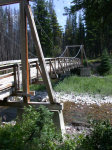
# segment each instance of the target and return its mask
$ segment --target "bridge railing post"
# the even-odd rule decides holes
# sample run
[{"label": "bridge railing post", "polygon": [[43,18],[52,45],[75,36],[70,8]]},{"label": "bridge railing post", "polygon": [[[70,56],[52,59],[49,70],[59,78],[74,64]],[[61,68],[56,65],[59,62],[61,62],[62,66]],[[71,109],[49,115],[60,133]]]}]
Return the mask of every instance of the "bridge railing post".
[{"label": "bridge railing post", "polygon": [[51,59],[49,60],[50,70],[50,77],[52,73],[52,65],[51,67],[52,63],[51,65]]},{"label": "bridge railing post", "polygon": [[58,71],[59,69],[59,57],[56,59],[58,59],[57,63],[58,61]]},{"label": "bridge railing post", "polygon": [[14,74],[14,82],[15,94],[17,93],[17,64],[14,64],[13,70]]},{"label": "bridge railing post", "polygon": [[29,69],[29,83],[30,85],[32,81],[31,80],[31,70],[30,66],[31,68],[30,63],[28,63]]},{"label": "bridge railing post", "polygon": [[81,65],[83,65],[83,47],[85,46],[81,45]]},{"label": "bridge railing post", "polygon": [[39,76],[38,65],[37,67],[38,63],[37,65],[38,62],[36,60],[36,67],[37,75],[36,79],[37,77],[36,81],[38,82]]},{"label": "bridge railing post", "polygon": [[67,59],[68,58],[65,58],[66,66],[66,67],[68,71]]},{"label": "bridge railing post", "polygon": [[20,83],[21,85],[20,80],[20,66],[21,65],[17,64],[17,74],[18,80],[17,78],[18,84],[18,85],[17,89],[20,90],[21,88],[21,87]]}]

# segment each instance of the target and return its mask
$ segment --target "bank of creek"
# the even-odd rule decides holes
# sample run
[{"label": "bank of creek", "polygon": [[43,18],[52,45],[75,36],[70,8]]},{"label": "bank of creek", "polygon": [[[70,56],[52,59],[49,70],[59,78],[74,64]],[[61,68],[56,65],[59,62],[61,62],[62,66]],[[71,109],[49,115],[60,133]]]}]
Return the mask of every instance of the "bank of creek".
[{"label": "bank of creek", "polygon": [[[64,109],[63,111],[65,124],[67,133],[72,134],[76,133],[87,132],[89,129],[89,121],[95,119],[100,119],[104,120],[105,119],[109,119],[111,122],[112,124],[112,96],[106,96],[87,94],[68,93],[61,92],[57,92],[56,91],[55,96],[58,102],[64,103]],[[14,109],[7,107],[1,107],[0,110],[0,116],[2,117],[2,121],[9,121],[13,120],[16,116],[17,112],[17,110],[13,108]],[[47,101],[48,99],[48,97],[47,92],[36,92],[36,95],[31,97],[31,101]],[[19,100],[21,100],[20,98]]]}]

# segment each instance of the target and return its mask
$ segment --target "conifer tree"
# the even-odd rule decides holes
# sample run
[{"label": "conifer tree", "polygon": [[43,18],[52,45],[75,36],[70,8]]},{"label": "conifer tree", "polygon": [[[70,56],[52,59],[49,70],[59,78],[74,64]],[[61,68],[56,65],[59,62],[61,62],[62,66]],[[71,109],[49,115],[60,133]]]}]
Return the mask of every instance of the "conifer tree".
[{"label": "conifer tree", "polygon": [[110,59],[106,48],[103,52],[101,59],[101,64],[99,69],[99,73],[102,75],[109,74],[111,70],[111,66]]},{"label": "conifer tree", "polygon": [[58,55],[58,54],[60,51],[62,42],[61,37],[62,39],[62,32],[57,20],[57,17],[55,11],[53,7],[53,0],[45,1],[47,0],[35,0],[35,4],[33,8],[34,8],[34,16],[37,27],[37,28],[39,35],[39,36],[42,46],[45,57],[49,57]]}]

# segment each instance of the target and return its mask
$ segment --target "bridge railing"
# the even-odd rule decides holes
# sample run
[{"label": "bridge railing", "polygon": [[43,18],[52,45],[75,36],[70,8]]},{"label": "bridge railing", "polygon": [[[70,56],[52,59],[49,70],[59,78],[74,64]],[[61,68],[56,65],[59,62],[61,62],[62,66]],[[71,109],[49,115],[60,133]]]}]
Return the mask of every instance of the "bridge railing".
[{"label": "bridge railing", "polygon": [[19,71],[18,73],[19,69],[19,65],[17,64],[12,64],[10,65],[11,64],[7,65],[0,66],[0,91],[1,91],[8,88],[14,87],[15,90],[18,90],[19,88],[19,84],[20,86],[19,81]]},{"label": "bridge railing", "polygon": [[49,66],[50,68],[50,73],[54,71],[53,70],[57,71],[57,72],[61,70],[59,69],[66,70],[64,71],[71,69],[72,68],[76,68],[80,66],[81,64],[80,59],[79,58],[65,57],[59,57],[55,58],[50,58],[46,59],[46,64],[51,66]]},{"label": "bridge railing", "polygon": [[[21,69],[22,71],[21,61],[19,60],[15,61],[12,61],[0,62],[0,90],[4,90],[5,88],[14,87],[15,93],[18,90],[20,90],[22,82],[22,76]],[[73,69],[81,66],[81,62],[79,58],[65,57],[59,57],[55,58],[46,58],[45,60],[46,64],[46,68],[50,76],[53,77],[57,78],[59,73],[60,74],[67,72],[65,71],[70,71],[70,69]],[[29,78],[30,84],[34,83],[35,82],[40,84],[41,83],[40,78],[42,78],[42,73],[40,65],[38,61],[38,59],[30,59],[29,62]]]}]

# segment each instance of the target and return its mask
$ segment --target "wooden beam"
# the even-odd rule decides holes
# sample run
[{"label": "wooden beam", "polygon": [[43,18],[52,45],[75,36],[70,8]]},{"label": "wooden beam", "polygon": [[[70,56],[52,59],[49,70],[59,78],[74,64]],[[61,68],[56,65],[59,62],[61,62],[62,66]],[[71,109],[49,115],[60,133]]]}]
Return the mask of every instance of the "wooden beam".
[{"label": "wooden beam", "polygon": [[[21,52],[22,68],[22,79],[23,91],[26,95],[29,94],[29,72],[28,57],[28,44],[27,29],[27,19],[24,7],[25,1],[26,0],[23,0],[20,4],[20,41],[21,45],[20,43],[21,48]],[[29,102],[30,98],[25,96],[24,99],[24,101],[25,103]]]},{"label": "wooden beam", "polygon": [[45,83],[49,98],[50,102],[50,103],[54,103],[53,91],[49,76],[47,71],[44,57],[42,49],[39,38],[36,27],[33,16],[31,9],[27,2],[26,3],[25,7],[27,18],[28,16],[28,19],[31,30],[33,41],[34,41],[36,50],[40,65],[42,72],[42,76],[44,83]]},{"label": "wooden beam", "polygon": [[29,106],[29,105],[34,107],[37,108],[41,106],[42,105],[46,107],[50,110],[63,110],[63,104],[51,104],[48,102],[31,102],[27,103],[19,102],[8,102],[0,101],[0,106],[7,106],[20,108],[24,108],[24,106]]},{"label": "wooden beam", "polygon": [[0,0],[0,6],[13,4],[18,3],[19,3],[23,0]]},{"label": "wooden beam", "polygon": [[[24,0],[0,0],[0,6],[13,4],[18,3],[19,3]],[[29,0],[27,1],[31,1],[33,0]]]},{"label": "wooden beam", "polygon": [[17,92],[12,94],[12,96],[17,96],[24,97],[24,96],[28,97],[35,96],[35,91],[30,91],[29,94],[23,93],[23,91],[17,91]]},{"label": "wooden beam", "polygon": [[6,78],[13,76],[14,74],[12,71],[11,73],[5,74],[0,76],[0,80]]},{"label": "wooden beam", "polygon": [[83,45],[80,46],[81,52],[81,65],[83,65]]},{"label": "wooden beam", "polygon": [[10,87],[7,87],[5,90],[1,91],[0,92],[0,101],[3,101],[4,98],[10,97],[13,92],[14,88]]},{"label": "wooden beam", "polygon": [[[15,87],[14,86],[14,84],[12,83],[5,84],[7,83],[1,85],[3,86],[0,86],[0,91],[3,91],[9,88]],[[1,94],[1,93],[0,92],[0,94]]]}]

